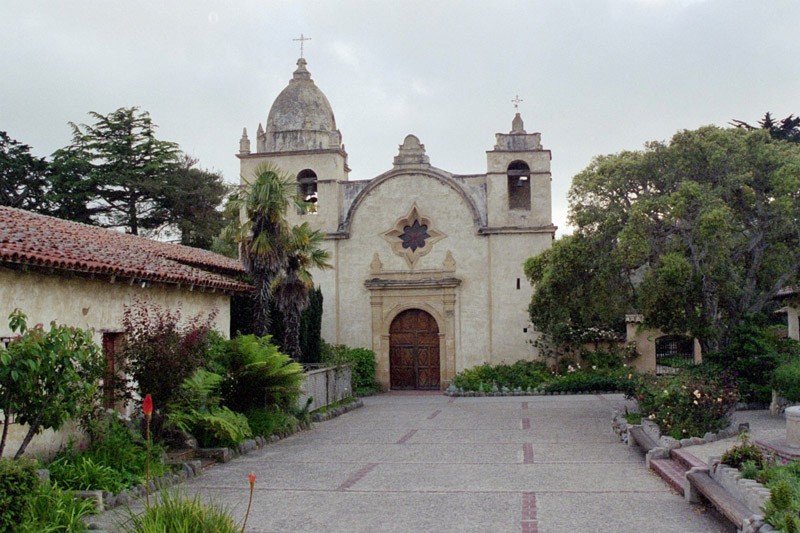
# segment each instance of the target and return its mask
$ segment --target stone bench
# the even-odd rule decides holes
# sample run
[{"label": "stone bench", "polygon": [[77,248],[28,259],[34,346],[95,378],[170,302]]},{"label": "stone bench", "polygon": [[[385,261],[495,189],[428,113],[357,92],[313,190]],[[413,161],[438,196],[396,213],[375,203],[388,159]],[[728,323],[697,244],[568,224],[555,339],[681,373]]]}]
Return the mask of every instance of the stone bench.
[{"label": "stone bench", "polygon": [[628,430],[629,439],[636,443],[646,453],[653,449],[658,447],[658,443],[649,435],[644,430],[641,426],[631,426]]},{"label": "stone bench", "polygon": [[741,531],[757,531],[763,523],[763,517],[754,513],[743,503],[732,495],[721,485],[710,476],[707,468],[692,468],[686,475],[686,485],[684,491],[686,499],[693,503],[698,503],[700,494],[709,502],[727,519]]}]

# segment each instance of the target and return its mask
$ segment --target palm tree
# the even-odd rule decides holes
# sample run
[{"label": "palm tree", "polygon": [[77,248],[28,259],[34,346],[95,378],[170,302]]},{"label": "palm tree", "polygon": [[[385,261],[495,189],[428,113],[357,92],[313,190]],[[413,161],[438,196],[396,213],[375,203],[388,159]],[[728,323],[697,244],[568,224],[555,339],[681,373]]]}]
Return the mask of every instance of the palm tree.
[{"label": "palm tree", "polygon": [[309,305],[309,292],[313,287],[313,281],[309,269],[315,268],[320,269],[333,268],[328,262],[330,253],[320,247],[324,237],[320,231],[310,229],[309,223],[305,222],[301,225],[292,227],[287,241],[286,254],[287,262],[282,274],[274,280],[273,293],[277,307],[283,316],[284,328],[283,351],[299,362],[302,356],[300,345],[300,322],[302,313]]},{"label": "palm tree", "polygon": [[285,216],[289,204],[295,199],[294,186],[290,178],[284,175],[275,167],[264,165],[257,168],[252,183],[247,181],[228,203],[227,209],[239,212],[241,217],[227,230],[239,244],[242,261],[256,288],[255,300],[254,333],[260,336],[268,335],[271,322],[269,307],[274,282],[287,266],[288,259],[287,252],[288,237],[291,233]]}]

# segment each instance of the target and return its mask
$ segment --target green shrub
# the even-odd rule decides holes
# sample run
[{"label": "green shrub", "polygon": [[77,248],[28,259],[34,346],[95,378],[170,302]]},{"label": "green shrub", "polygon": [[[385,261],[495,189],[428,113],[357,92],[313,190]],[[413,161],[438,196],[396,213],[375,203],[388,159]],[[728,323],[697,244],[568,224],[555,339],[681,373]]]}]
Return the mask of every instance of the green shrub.
[{"label": "green shrub", "polygon": [[685,371],[673,376],[657,376],[650,374],[643,375],[638,379],[633,396],[637,401],[642,414],[659,425],[663,433],[679,439],[695,436],[702,436],[707,432],[714,432],[726,427],[729,421],[728,415],[739,399],[735,381],[726,373],[711,374],[705,367],[696,371]]},{"label": "green shrub", "polygon": [[49,483],[43,483],[35,493],[28,513],[24,522],[16,531],[21,533],[78,532],[83,532],[87,530],[87,525],[82,521],[83,517],[94,513],[95,509],[93,501],[76,497],[73,491],[63,489]]},{"label": "green shrub", "polygon": [[203,503],[195,496],[192,500],[167,490],[161,492],[160,501],[156,504],[151,506],[138,516],[132,512],[129,521],[123,525],[124,531],[135,533],[161,533],[165,532],[202,533],[212,532],[219,533],[238,533],[241,529],[225,509],[217,505]]},{"label": "green shrub", "polygon": [[[762,468],[765,463],[765,459],[763,453],[754,445],[750,443],[746,435],[744,433],[740,443],[724,452],[721,457],[721,462],[730,466],[742,470],[745,464],[751,463],[757,470]],[[752,473],[752,468],[749,467],[748,472]]]},{"label": "green shrub", "polygon": [[122,322],[124,330],[124,344],[118,356],[120,368],[128,370],[136,383],[141,397],[151,393],[155,406],[162,408],[171,403],[177,390],[176,384],[181,382],[204,363],[209,345],[208,336],[217,313],[215,309],[204,318],[198,315],[184,322],[179,308],[173,311],[159,307],[151,302],[136,301],[133,305],[124,307]]},{"label": "green shrub", "polygon": [[211,408],[205,411],[193,410],[185,412],[177,412],[171,413],[169,418],[170,422],[183,431],[190,433],[196,438],[201,447],[235,447],[253,434],[245,415],[233,411],[224,406]]},{"label": "green shrub", "polygon": [[800,360],[796,360],[779,365],[775,371],[773,377],[773,385],[780,395],[791,402],[800,402]]},{"label": "green shrub", "polygon": [[[92,441],[85,451],[76,450],[72,443],[63,449],[49,465],[51,479],[63,488],[75,490],[105,490],[116,492],[140,483],[144,480],[147,451],[142,436],[115,416],[94,422],[91,428]],[[155,477],[162,475],[168,469],[161,460],[163,449],[155,444],[151,446],[150,461],[151,475]]]},{"label": "green shrub", "polygon": [[723,351],[704,355],[704,361],[722,370],[730,371],[736,379],[742,401],[751,402],[769,403],[771,399],[773,373],[778,366],[792,354],[797,355],[799,345],[796,341],[781,338],[775,329],[764,324],[762,319],[751,318],[746,322],[733,330],[729,344]]},{"label": "green shrub", "polygon": [[32,461],[0,459],[0,531],[15,531],[15,527],[21,523],[23,518],[30,508],[35,490],[40,483],[36,472],[36,463]]},{"label": "green shrub", "polygon": [[608,369],[610,370],[623,368],[625,361],[625,354],[619,350],[609,350],[599,349],[592,351],[581,349],[580,358],[584,361],[585,367],[595,370],[601,370]]},{"label": "green shrub", "polygon": [[538,388],[552,377],[544,362],[518,361],[510,365],[506,364],[499,364],[494,366],[486,364],[463,370],[454,377],[453,386],[468,391],[490,391],[494,387],[500,389],[504,387],[512,390],[517,389],[525,390]]},{"label": "green shrub", "polygon": [[633,374],[624,372],[606,373],[592,371],[578,370],[579,371],[570,372],[556,377],[545,385],[545,390],[549,392],[565,392],[570,393],[585,392],[608,391],[618,391],[627,393],[632,392],[636,382],[633,379]]},{"label": "green shrub", "polygon": [[371,350],[363,348],[352,348],[345,345],[331,345],[324,343],[322,349],[322,354],[321,359],[324,364],[332,366],[338,366],[350,363],[352,375],[352,389],[355,394],[368,394],[374,392],[379,388],[375,378],[376,366],[375,353]]},{"label": "green shrub", "polygon": [[225,369],[221,386],[222,403],[237,412],[246,412],[255,408],[265,408],[275,404],[286,411],[295,404],[299,395],[303,377],[303,367],[278,350],[269,337],[257,337],[253,335],[236,336],[226,343],[223,349],[219,350],[217,363]]},{"label": "green shrub", "polygon": [[293,415],[275,408],[267,409],[254,409],[247,412],[246,416],[254,435],[269,437],[274,434],[290,433],[296,430],[299,422]]},{"label": "green shrub", "polygon": [[800,531],[800,523],[798,520],[798,510],[800,510],[800,500],[796,488],[787,480],[781,479],[772,486],[770,492],[770,496],[764,508],[764,515],[765,521],[780,531],[791,533]]},{"label": "green shrub", "polygon": [[68,456],[64,455],[51,462],[48,466],[52,480],[61,486],[76,490],[101,490],[111,492],[116,494],[127,487],[118,471],[111,467],[102,464],[85,455]]}]

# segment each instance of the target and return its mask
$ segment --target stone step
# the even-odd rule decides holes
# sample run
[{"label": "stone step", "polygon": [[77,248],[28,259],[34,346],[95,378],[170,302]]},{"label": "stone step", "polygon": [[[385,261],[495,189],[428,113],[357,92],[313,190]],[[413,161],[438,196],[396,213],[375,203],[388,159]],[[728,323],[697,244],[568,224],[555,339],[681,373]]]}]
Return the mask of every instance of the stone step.
[{"label": "stone step", "polygon": [[681,463],[674,459],[654,459],[650,461],[650,468],[655,471],[658,475],[680,494],[684,496],[684,483],[687,470]]},{"label": "stone step", "polygon": [[217,462],[214,458],[210,458],[206,457],[208,458],[202,458],[201,461],[201,470],[205,471],[215,465]]},{"label": "stone step", "polygon": [[672,450],[671,451],[671,457],[680,463],[687,471],[692,468],[697,467],[704,468],[708,465],[685,448],[677,448]]},{"label": "stone step", "polygon": [[173,450],[167,453],[167,457],[168,461],[173,462],[183,462],[191,460],[196,457],[195,450],[193,449],[185,449],[183,450]]}]

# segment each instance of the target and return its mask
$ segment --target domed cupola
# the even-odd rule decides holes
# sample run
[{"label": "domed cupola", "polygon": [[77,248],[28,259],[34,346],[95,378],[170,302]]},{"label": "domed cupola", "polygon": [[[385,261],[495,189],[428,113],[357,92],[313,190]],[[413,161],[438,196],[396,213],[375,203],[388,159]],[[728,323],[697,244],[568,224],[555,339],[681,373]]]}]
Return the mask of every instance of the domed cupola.
[{"label": "domed cupola", "polygon": [[265,131],[259,143],[266,152],[276,152],[327,149],[341,149],[341,133],[337,130],[333,112],[328,100],[311,78],[310,72],[306,68],[306,59],[300,58],[297,62],[297,67],[289,84],[278,96],[271,107],[268,117]]}]

